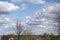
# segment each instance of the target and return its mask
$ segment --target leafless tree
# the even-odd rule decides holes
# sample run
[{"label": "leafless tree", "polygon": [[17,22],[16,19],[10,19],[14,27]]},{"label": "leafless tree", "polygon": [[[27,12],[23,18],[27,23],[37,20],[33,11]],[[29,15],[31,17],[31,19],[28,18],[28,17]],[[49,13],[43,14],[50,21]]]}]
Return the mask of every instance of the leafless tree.
[{"label": "leafless tree", "polygon": [[60,35],[60,15],[58,15],[57,20],[58,24],[57,29],[58,34]]},{"label": "leafless tree", "polygon": [[17,19],[16,27],[17,39],[18,40],[19,40],[21,32],[23,31],[23,26],[25,26],[21,23],[22,22]]}]

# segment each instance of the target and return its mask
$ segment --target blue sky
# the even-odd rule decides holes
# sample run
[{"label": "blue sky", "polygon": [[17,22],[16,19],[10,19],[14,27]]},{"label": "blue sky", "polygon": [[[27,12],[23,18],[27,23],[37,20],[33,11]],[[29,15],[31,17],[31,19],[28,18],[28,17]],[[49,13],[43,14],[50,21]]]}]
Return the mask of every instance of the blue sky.
[{"label": "blue sky", "polygon": [[[26,7],[28,7],[24,10],[20,10],[20,9],[14,12],[12,12],[8,15],[5,16],[12,18],[11,17],[12,15],[13,19],[15,17],[19,18],[20,20],[24,21],[26,16],[31,15],[33,13],[35,12],[33,11],[36,11],[40,9],[41,8],[43,8],[44,4],[34,4],[27,2],[20,3],[16,2],[18,3],[12,3],[18,6],[21,6],[22,4],[26,4]],[[52,2],[50,1],[55,2],[60,2],[60,0],[44,0],[47,2]],[[0,0],[2,1],[6,1],[11,3],[11,0]],[[13,17],[13,15],[14,15],[14,16]]]},{"label": "blue sky", "polygon": [[[36,11],[40,9],[41,8],[43,8],[44,4],[33,4],[28,2],[24,2],[18,3],[20,2],[14,3],[10,0],[0,0],[5,2],[6,1],[14,4],[18,6],[21,6],[22,4],[26,4],[26,6],[27,8],[23,10],[21,9],[18,10],[10,13],[11,14],[7,15],[6,16],[11,18],[12,15],[12,18],[17,17],[18,18],[23,21],[24,21],[26,16],[31,15],[33,13],[35,12],[33,11]],[[44,0],[44,1],[48,2],[52,2],[50,1],[55,2],[60,2],[60,0]]]},{"label": "blue sky", "polygon": [[[37,13],[37,15],[35,15],[35,12],[38,12],[39,9],[39,14],[41,10],[41,12],[44,12],[42,10],[45,10],[46,9],[47,10],[46,8],[48,8],[50,5],[55,6],[56,3],[56,6],[59,4],[60,4],[60,0],[0,0],[0,5],[1,7],[0,7],[0,16],[1,17],[0,20],[3,20],[1,23],[3,22],[4,23],[6,20],[7,24],[5,24],[5,26],[4,26],[1,24],[2,26],[0,27],[1,30],[0,30],[1,32],[0,32],[1,35],[3,33],[3,31],[6,32],[5,34],[9,34],[10,31],[12,34],[13,32],[11,32],[11,30],[12,28],[9,27],[12,27],[16,25],[12,25],[12,22],[14,24],[15,22],[13,19],[15,19],[16,20],[16,18],[20,19],[24,23],[24,26],[26,24],[26,21],[27,20],[26,17],[29,18],[29,16],[31,16],[30,18],[35,19],[33,18],[35,16],[37,17],[38,13]],[[36,32],[36,30],[33,32],[37,34],[37,32],[39,32],[39,31]],[[42,30],[45,30],[45,29],[42,29]],[[28,19],[29,21],[30,19]],[[28,27],[26,29],[28,29]],[[5,29],[3,30],[3,28]],[[46,32],[47,32],[47,29]],[[3,18],[5,18],[3,19]],[[50,10],[50,9],[49,10]],[[59,10],[60,10],[60,9]],[[42,14],[43,15],[43,14]],[[48,19],[48,18],[47,18]],[[3,22],[4,21],[4,22]],[[9,25],[10,25],[10,26]],[[38,25],[37,25],[38,26]],[[41,25],[40,25],[41,26]],[[30,28],[30,27],[29,27]],[[32,28],[32,27],[31,27]],[[10,28],[10,29],[9,28]],[[37,28],[38,29],[38,28]],[[5,31],[4,30],[5,30]],[[8,31],[7,31],[8,30]],[[45,31],[44,32],[45,32]]]}]

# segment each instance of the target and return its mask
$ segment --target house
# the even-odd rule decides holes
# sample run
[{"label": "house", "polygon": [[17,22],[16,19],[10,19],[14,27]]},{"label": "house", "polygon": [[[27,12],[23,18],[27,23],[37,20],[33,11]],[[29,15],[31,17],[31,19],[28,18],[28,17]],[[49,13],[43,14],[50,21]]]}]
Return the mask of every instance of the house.
[{"label": "house", "polygon": [[2,37],[1,35],[1,40],[9,40],[9,37],[8,37],[4,35]]}]

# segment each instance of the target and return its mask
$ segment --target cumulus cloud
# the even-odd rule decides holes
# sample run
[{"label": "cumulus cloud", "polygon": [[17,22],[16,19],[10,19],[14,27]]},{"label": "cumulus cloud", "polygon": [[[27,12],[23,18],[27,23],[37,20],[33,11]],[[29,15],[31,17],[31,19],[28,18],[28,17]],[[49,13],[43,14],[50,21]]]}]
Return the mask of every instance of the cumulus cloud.
[{"label": "cumulus cloud", "polygon": [[[3,31],[5,35],[10,33],[10,32],[14,34],[16,34],[15,30],[16,32],[16,20],[8,18],[9,17],[5,17],[5,15],[0,15],[0,33],[1,35]],[[22,28],[24,29],[22,30],[23,32],[26,28],[26,24],[22,22],[21,23],[22,25],[20,26],[24,26]]]},{"label": "cumulus cloud", "polygon": [[1,32],[0,33],[1,35],[3,31],[6,35],[6,31],[7,32],[14,30],[14,29],[16,25],[16,23],[12,20],[11,19],[4,16],[0,15],[0,26]]},{"label": "cumulus cloud", "polygon": [[0,1],[0,14],[6,14],[16,10],[20,8],[19,7],[13,4],[8,2],[4,2]]},{"label": "cumulus cloud", "polygon": [[[41,32],[39,34],[48,33],[49,34],[53,33],[54,34],[58,34],[56,30],[57,25],[58,27],[58,22],[54,20],[58,20],[57,17],[58,16],[60,15],[60,3],[51,3],[47,4],[44,6],[45,7],[35,12],[35,15],[31,16],[27,16],[26,19],[27,17],[27,23],[28,25],[32,26],[31,29],[34,33],[38,34],[38,32]],[[32,24],[33,25],[31,25],[31,24]],[[42,33],[42,31],[43,31],[43,32]]]},{"label": "cumulus cloud", "polygon": [[27,9],[27,5],[26,4],[22,4],[20,7],[20,10],[23,10]]},{"label": "cumulus cloud", "polygon": [[27,2],[35,4],[44,4],[45,2],[45,0],[10,0],[13,2]]},{"label": "cumulus cloud", "polygon": [[[1,16],[0,14],[0,18],[1,22],[0,20],[0,26],[5,26],[7,29],[7,26],[10,27],[8,26],[9,24],[14,26],[13,23],[14,25],[14,21],[9,18],[8,18],[4,16]],[[6,24],[7,25],[5,25],[5,24]]]}]

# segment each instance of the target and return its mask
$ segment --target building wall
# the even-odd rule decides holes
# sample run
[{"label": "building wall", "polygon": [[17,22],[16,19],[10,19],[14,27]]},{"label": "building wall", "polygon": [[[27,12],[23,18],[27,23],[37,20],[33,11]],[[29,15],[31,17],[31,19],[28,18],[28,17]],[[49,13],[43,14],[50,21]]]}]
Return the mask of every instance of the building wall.
[{"label": "building wall", "polygon": [[0,40],[1,40],[1,36],[0,35]]},{"label": "building wall", "polygon": [[9,40],[9,37],[3,36],[2,35],[1,40]]}]

